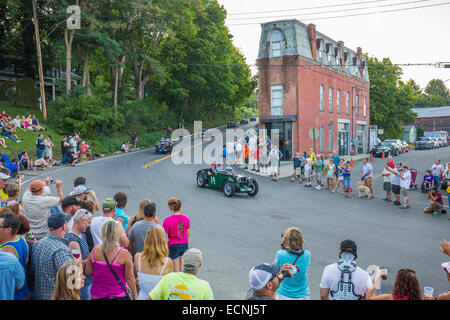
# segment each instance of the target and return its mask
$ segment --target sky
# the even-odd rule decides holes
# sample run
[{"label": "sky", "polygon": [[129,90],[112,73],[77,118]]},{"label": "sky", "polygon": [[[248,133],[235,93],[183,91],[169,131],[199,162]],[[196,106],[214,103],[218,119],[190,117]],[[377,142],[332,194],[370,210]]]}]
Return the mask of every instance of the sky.
[{"label": "sky", "polygon": [[[448,38],[450,30],[450,1],[446,0],[277,0],[217,0],[227,11],[226,23],[233,37],[233,43],[245,55],[247,64],[256,64],[261,30],[260,23],[278,20],[296,19],[306,24],[312,23],[316,25],[316,30],[336,41],[343,40],[346,47],[356,51],[356,47],[361,47],[364,53],[381,59],[388,56],[394,64],[450,62],[450,42]],[[402,66],[403,74],[402,79],[406,81],[412,78],[424,89],[429,81],[436,78],[448,81],[444,83],[450,88],[450,70],[431,66]],[[423,7],[419,9],[380,13],[379,11],[394,10],[433,5],[447,3],[441,6]],[[379,12],[374,14],[328,19],[316,19],[364,13]],[[324,8],[312,9],[306,8],[332,6]],[[256,73],[257,69],[252,66],[252,73]]]}]

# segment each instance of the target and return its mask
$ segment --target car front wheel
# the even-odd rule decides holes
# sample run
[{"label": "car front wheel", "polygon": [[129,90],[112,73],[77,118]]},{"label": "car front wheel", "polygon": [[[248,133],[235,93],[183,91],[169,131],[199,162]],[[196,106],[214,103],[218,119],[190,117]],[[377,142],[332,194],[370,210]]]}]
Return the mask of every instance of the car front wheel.
[{"label": "car front wheel", "polygon": [[223,191],[225,195],[225,196],[230,197],[235,193],[235,186],[233,181],[226,181],[223,186]]},{"label": "car front wheel", "polygon": [[252,179],[251,181],[250,179],[248,186],[250,187],[251,191],[248,191],[248,195],[253,197],[254,196],[258,193],[259,187],[257,181]]}]

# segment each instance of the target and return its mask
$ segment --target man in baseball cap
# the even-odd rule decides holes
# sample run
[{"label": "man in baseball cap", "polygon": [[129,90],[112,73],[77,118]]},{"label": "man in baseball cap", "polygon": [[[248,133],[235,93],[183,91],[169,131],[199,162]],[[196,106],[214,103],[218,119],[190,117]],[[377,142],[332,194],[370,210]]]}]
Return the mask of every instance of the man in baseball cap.
[{"label": "man in baseball cap", "polygon": [[84,203],[85,202],[79,199],[75,196],[66,196],[61,203],[61,206],[63,213],[70,215],[71,218],[69,222],[69,230],[72,228],[73,224],[73,217],[76,211],[81,208],[81,207]]},{"label": "man in baseball cap", "polygon": [[278,263],[268,264],[270,263],[265,263],[253,267],[249,273],[249,280],[251,288],[247,294],[246,300],[274,300],[274,295],[280,284],[284,279],[285,275],[289,277],[293,277],[288,270],[294,267],[290,264],[284,264],[281,269]]},{"label": "man in baseball cap", "polygon": [[[212,300],[214,299],[212,290],[208,282],[197,277],[198,272],[202,264],[202,254],[200,250],[195,248],[191,248],[184,253],[182,257],[182,272],[172,272],[164,276],[152,291],[147,295],[147,300]],[[158,226],[151,227],[153,228],[160,228],[162,234],[163,230],[162,227]]]},{"label": "man in baseball cap", "polygon": [[64,226],[70,219],[71,218],[70,215],[62,213],[56,213],[50,215],[47,221],[48,226],[50,231],[53,231],[58,229]]},{"label": "man in baseball cap", "polygon": [[342,241],[340,245],[340,257],[344,252],[350,253],[354,255],[355,259],[357,258],[357,247],[355,242],[349,239]]}]

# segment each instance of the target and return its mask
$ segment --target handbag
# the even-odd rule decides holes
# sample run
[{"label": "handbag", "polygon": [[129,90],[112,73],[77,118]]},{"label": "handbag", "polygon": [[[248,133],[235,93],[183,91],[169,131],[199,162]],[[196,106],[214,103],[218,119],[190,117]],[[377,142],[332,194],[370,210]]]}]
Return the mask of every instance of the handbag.
[{"label": "handbag", "polygon": [[133,300],[133,299],[130,294],[126,289],[122,283],[120,279],[115,272],[111,266],[106,256],[106,255],[102,249],[102,253],[105,260],[110,270],[118,282],[122,289],[126,294],[127,300]]}]

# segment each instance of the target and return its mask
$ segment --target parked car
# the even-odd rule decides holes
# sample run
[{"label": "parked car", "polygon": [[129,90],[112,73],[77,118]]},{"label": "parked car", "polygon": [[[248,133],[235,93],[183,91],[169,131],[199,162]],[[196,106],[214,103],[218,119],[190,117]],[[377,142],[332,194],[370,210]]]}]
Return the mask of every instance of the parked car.
[{"label": "parked car", "polygon": [[250,120],[251,122],[255,122],[256,121],[256,117],[251,117]]},{"label": "parked car", "polygon": [[249,120],[247,119],[242,119],[240,122],[240,124],[248,124],[249,122]]},{"label": "parked car", "polygon": [[438,148],[440,147],[440,143],[438,139],[439,138],[431,138],[433,142],[434,146],[434,148]]},{"label": "parked car", "polygon": [[385,157],[390,156],[397,156],[401,151],[400,147],[398,145],[391,141],[385,141],[373,147],[371,151],[374,157],[382,157],[383,151]]},{"label": "parked car", "polygon": [[426,149],[430,149],[434,148],[434,143],[430,137],[420,137],[415,143],[415,149],[417,150]]},{"label": "parked car", "polygon": [[238,126],[237,122],[233,121],[231,121],[227,124],[227,128],[231,128],[236,127]]}]

